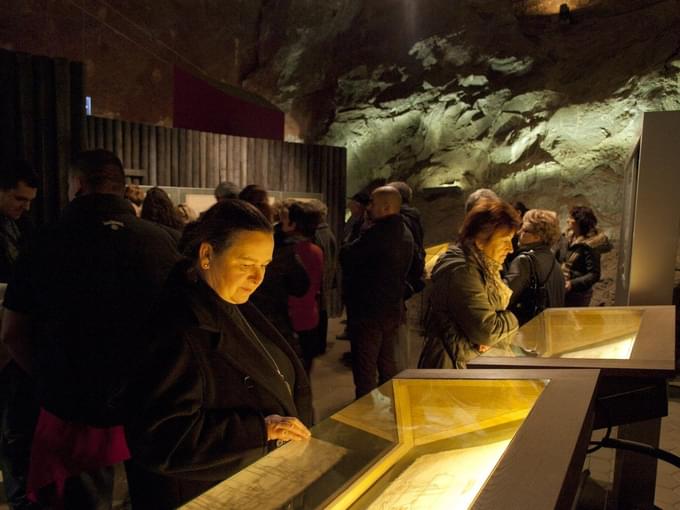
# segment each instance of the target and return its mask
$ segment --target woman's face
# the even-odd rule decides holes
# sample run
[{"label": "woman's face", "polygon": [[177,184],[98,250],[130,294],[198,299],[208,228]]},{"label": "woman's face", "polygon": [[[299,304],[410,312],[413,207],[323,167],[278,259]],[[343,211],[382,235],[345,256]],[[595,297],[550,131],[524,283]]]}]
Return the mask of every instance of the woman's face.
[{"label": "woman's face", "polygon": [[224,301],[235,304],[244,304],[261,283],[264,277],[265,269],[271,260],[274,246],[273,236],[269,233],[257,231],[243,231],[235,233],[231,245],[217,255],[209,243],[202,243],[199,252],[199,267],[204,280]]},{"label": "woman's face", "polygon": [[289,214],[287,209],[282,209],[280,213],[280,218],[281,228],[284,233],[289,233],[295,231],[295,224],[290,222]]},{"label": "woman's face", "polygon": [[569,216],[567,220],[567,225],[569,230],[573,231],[574,233],[578,234],[578,226],[576,222],[573,218],[574,217]]},{"label": "woman's face", "polygon": [[495,230],[489,239],[485,241],[479,240],[476,241],[477,246],[486,256],[500,264],[502,264],[508,254],[513,251],[512,240],[515,233],[514,229],[503,228]]}]

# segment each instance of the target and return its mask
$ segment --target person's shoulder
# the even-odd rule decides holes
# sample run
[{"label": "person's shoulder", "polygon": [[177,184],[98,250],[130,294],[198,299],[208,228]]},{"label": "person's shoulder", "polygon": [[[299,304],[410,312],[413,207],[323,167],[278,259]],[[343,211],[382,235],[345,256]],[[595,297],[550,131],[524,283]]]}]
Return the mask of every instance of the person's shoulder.
[{"label": "person's shoulder", "polygon": [[510,264],[510,269],[523,268],[521,269],[529,268],[532,263],[536,261],[537,253],[533,250],[526,251],[520,251],[512,260]]}]

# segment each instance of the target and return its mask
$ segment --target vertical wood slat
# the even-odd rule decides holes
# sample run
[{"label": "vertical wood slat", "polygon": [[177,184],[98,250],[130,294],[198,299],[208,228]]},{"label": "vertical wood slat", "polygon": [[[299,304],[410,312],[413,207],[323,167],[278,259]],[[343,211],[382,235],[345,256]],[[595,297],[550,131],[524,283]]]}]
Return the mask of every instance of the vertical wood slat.
[{"label": "vertical wood slat", "polygon": [[296,180],[296,190],[307,191],[307,181],[306,176],[307,172],[306,163],[306,156],[303,150],[303,147],[299,144],[295,144],[295,158]]},{"label": "vertical wood slat", "polygon": [[218,134],[212,134],[212,160],[213,162],[211,170],[211,174],[209,179],[209,183],[210,187],[215,187],[219,184],[220,180],[220,140],[221,136]]},{"label": "vertical wood slat", "polygon": [[259,184],[257,181],[257,175],[258,171],[255,164],[255,152],[254,147],[255,141],[252,139],[244,138],[245,144],[245,167],[246,181],[244,185],[253,184]]},{"label": "vertical wood slat", "polygon": [[227,172],[227,180],[241,186],[240,169],[239,163],[240,161],[240,144],[238,141],[237,137],[231,136],[227,136],[228,165]]},{"label": "vertical wood slat", "polygon": [[239,187],[244,188],[248,183],[248,149],[247,138],[240,137],[238,138],[239,150]]},{"label": "vertical wood slat", "polygon": [[164,134],[165,166],[163,170],[164,181],[166,186],[172,185],[172,138],[171,134],[172,130],[171,128],[164,128]]},{"label": "vertical wood slat", "polygon": [[86,118],[87,128],[87,145],[86,149],[91,150],[96,148],[96,141],[95,122],[95,118],[90,116]]},{"label": "vertical wood slat", "polygon": [[218,140],[219,138],[218,157],[219,162],[218,169],[218,184],[222,182],[227,180],[227,135],[219,135]]},{"label": "vertical wood slat", "polygon": [[149,147],[149,165],[148,170],[150,178],[149,179],[151,185],[162,185],[163,183],[161,170],[164,163],[163,159],[164,153],[162,149],[163,142],[162,135],[162,127],[152,127],[150,131],[150,139],[152,143]]},{"label": "vertical wood slat", "polygon": [[131,126],[132,153],[132,157],[128,164],[130,168],[140,168],[140,146],[142,141],[141,138],[141,125],[134,122]]},{"label": "vertical wood slat", "polygon": [[264,187],[267,189],[273,189],[270,183],[271,180],[269,174],[269,160],[268,156],[269,140],[255,140],[256,144],[257,158],[257,165],[259,172],[259,179]]},{"label": "vertical wood slat", "polygon": [[289,191],[293,190],[295,185],[294,178],[295,171],[294,164],[295,166],[294,149],[294,145],[289,143],[284,144],[285,158],[285,166],[283,169],[283,174],[284,178],[283,185],[284,191]]},{"label": "vertical wood slat", "polygon": [[155,186],[159,184],[158,175],[158,167],[157,148],[158,140],[156,128],[154,126],[144,127],[144,133],[145,141],[142,147],[144,156],[141,161],[141,167],[147,170],[147,179],[144,184]]},{"label": "vertical wood slat", "polygon": [[180,135],[180,130],[176,129],[172,129],[171,132],[171,183],[172,186],[180,186],[180,179],[179,175],[180,167],[180,151],[179,147]]},{"label": "vertical wood slat", "polygon": [[166,165],[165,154],[166,156],[165,148],[164,127],[157,127],[155,130],[155,135],[157,139],[156,146],[156,165],[157,185],[161,186],[166,184],[164,177],[164,169]]},{"label": "vertical wood slat", "polygon": [[109,151],[114,152],[114,136],[113,119],[105,119],[104,126],[104,148]]},{"label": "vertical wood slat", "polygon": [[71,78],[70,64],[66,60],[58,59],[54,63],[54,94],[55,126],[57,134],[55,152],[56,159],[53,163],[54,182],[52,188],[55,192],[53,206],[46,213],[50,214],[55,210],[59,210],[68,203],[67,187],[59,184],[68,182],[68,165],[71,158],[71,141],[69,137],[72,131],[71,122],[71,115],[72,107],[70,102]]},{"label": "vertical wood slat", "polygon": [[281,189],[281,162],[280,158],[282,143],[272,141],[269,145],[269,153],[268,157],[269,161],[267,173],[270,177],[271,188],[279,190]]},{"label": "vertical wood slat", "polygon": [[124,166],[130,167],[132,158],[132,142],[131,127],[131,123],[126,121],[127,122],[123,122],[123,162]]},{"label": "vertical wood slat", "polygon": [[211,178],[212,170],[211,168],[214,163],[213,158],[212,143],[213,133],[204,133],[203,137],[205,141],[205,153],[204,157],[205,163],[205,178],[201,186],[207,188],[211,187]]},{"label": "vertical wood slat", "polygon": [[123,141],[123,126],[121,120],[114,120],[114,124],[113,145],[115,149],[114,151],[116,155],[119,159],[124,160]]},{"label": "vertical wood slat", "polygon": [[289,144],[284,142],[281,146],[281,160],[280,164],[281,186],[281,191],[288,191],[289,173]]},{"label": "vertical wood slat", "polygon": [[205,187],[207,179],[207,133],[203,132],[198,132],[200,148],[199,151],[200,156],[199,163],[200,167],[199,174],[199,187]]},{"label": "vertical wood slat", "polygon": [[104,135],[104,118],[95,118],[95,148],[105,148]]},{"label": "vertical wood slat", "polygon": [[190,184],[194,187],[200,187],[200,139],[199,132],[195,131],[190,131],[191,136],[192,150],[192,184]]},{"label": "vertical wood slat", "polygon": [[207,186],[211,188],[216,187],[219,176],[219,135],[212,133],[208,137],[208,151],[209,155],[208,160],[209,163],[207,171]]},{"label": "vertical wood slat", "polygon": [[180,182],[182,186],[192,186],[192,177],[193,148],[191,142],[189,131],[185,129],[181,129],[180,132],[182,155],[182,167],[180,170],[180,176],[181,174]]}]

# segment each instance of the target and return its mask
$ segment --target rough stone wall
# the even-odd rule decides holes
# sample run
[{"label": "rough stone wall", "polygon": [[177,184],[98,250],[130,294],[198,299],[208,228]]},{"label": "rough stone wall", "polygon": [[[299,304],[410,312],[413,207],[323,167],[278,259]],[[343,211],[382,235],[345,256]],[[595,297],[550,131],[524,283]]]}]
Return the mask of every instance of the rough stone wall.
[{"label": "rough stone wall", "polygon": [[[680,109],[680,1],[617,1],[570,2],[571,19],[559,21],[555,2],[516,2],[511,9],[505,1],[381,2],[381,8],[367,2],[358,10],[355,2],[334,2],[320,17],[316,28],[298,28],[301,38],[280,45],[275,60],[279,69],[275,101],[285,105],[292,116],[314,127],[302,131],[324,143],[348,147],[348,185],[350,194],[373,177],[406,179],[416,190],[450,189],[463,194],[479,186],[492,187],[504,198],[558,211],[564,224],[569,206],[592,205],[604,228],[616,244],[621,214],[621,185],[623,168],[637,137],[641,111]],[[457,226],[455,215],[444,205],[456,202],[455,197],[424,200],[433,193],[421,194],[420,207],[427,211],[427,240],[431,242],[453,237]],[[603,282],[598,285],[595,303],[612,303],[615,251],[603,257]],[[244,82],[261,92],[270,69],[260,68]],[[552,14],[540,16],[542,7]]]}]

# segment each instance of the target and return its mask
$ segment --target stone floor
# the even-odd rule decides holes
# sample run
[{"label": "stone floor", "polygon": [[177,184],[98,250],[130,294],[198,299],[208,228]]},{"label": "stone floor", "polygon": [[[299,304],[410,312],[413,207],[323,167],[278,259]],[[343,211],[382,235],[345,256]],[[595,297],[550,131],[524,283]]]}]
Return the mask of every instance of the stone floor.
[{"label": "stone floor", "polygon": [[[351,370],[341,362],[341,355],[349,349],[349,341],[335,339],[335,335],[344,328],[336,318],[329,326],[329,339],[327,353],[315,361],[312,380],[316,418],[317,423],[353,401],[354,395]],[[667,463],[659,462],[658,469],[655,505],[659,508],[666,510],[680,510],[680,470]],[[662,420],[661,448],[680,456],[680,388],[670,392],[669,416]],[[587,457],[584,468],[590,470],[592,478],[605,485],[612,478],[614,454],[612,450],[602,449]],[[410,361],[415,365],[420,345],[416,334],[412,334]],[[8,510],[7,505],[0,502],[0,510]],[[599,438],[602,432],[595,432],[593,438]],[[585,506],[578,509],[585,510]]]}]

